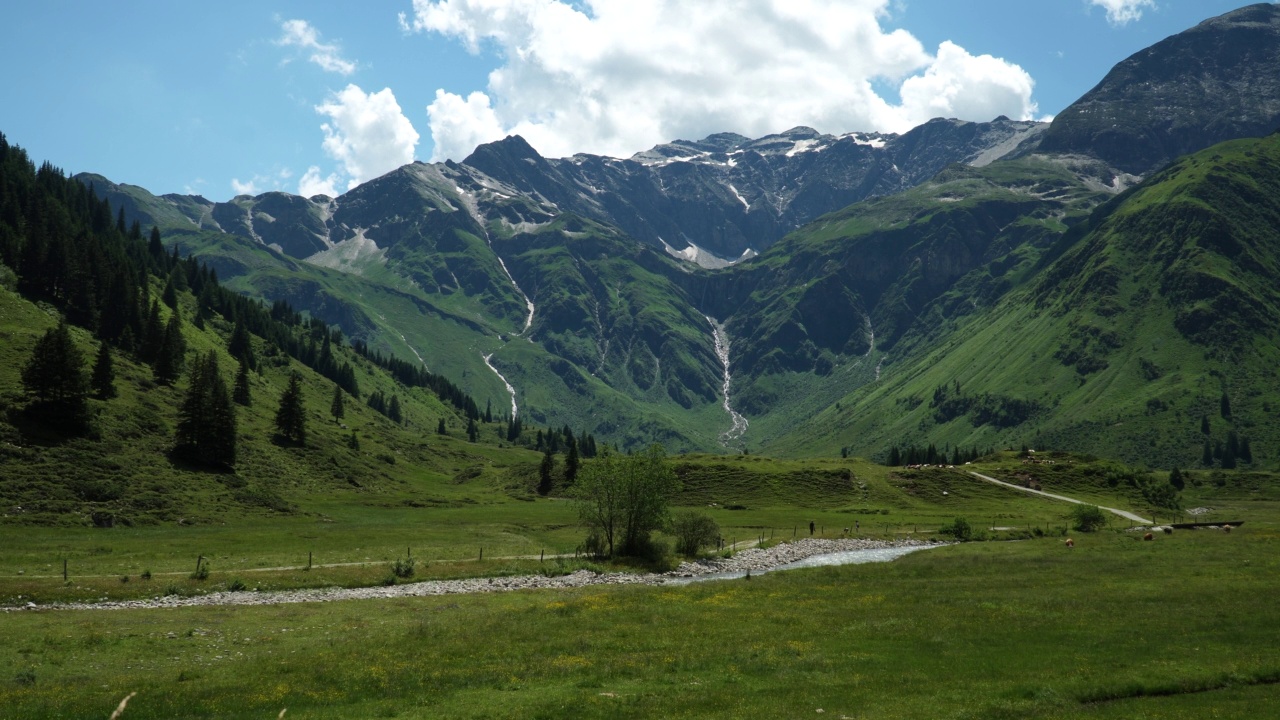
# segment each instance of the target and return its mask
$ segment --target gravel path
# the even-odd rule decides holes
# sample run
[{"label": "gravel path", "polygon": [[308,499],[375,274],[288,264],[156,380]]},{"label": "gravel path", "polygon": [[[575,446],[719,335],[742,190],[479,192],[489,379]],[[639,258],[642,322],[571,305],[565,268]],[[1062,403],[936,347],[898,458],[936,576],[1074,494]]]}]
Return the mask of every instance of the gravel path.
[{"label": "gravel path", "polygon": [[[970,474],[983,480],[1006,487],[1041,496],[1076,504],[1088,504],[1081,500],[1024,487],[999,480],[970,470]],[[1142,525],[1152,525],[1153,521],[1129,512],[1099,505],[1100,509],[1114,514]]]},{"label": "gravel path", "polygon": [[671,581],[724,572],[765,570],[813,556],[845,551],[911,547],[927,547],[943,543],[913,540],[887,541],[856,538],[836,539],[804,539],[767,548],[754,548],[741,551],[726,559],[709,559],[684,563],[671,572],[642,574],[620,573],[599,574],[583,569],[557,578],[535,575],[509,577],[427,581],[379,587],[306,589],[264,592],[217,592],[195,596],[163,596],[147,599],[77,603],[28,604],[1,608],[4,612],[24,610],[99,610],[168,608],[200,606],[257,605],[426,596],[536,589],[573,588],[595,585],[660,585]]}]

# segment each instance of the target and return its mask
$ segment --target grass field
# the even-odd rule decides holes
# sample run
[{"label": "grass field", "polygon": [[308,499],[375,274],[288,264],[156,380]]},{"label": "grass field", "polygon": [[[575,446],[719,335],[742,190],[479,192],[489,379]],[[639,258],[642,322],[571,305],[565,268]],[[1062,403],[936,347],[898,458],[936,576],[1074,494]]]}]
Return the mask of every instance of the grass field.
[{"label": "grass field", "polygon": [[[539,498],[503,491],[513,481],[495,455],[486,472],[464,482],[427,476],[372,493],[300,487],[286,495],[296,510],[272,515],[222,513],[215,521],[90,528],[0,524],[0,603],[144,597],[170,592],[189,594],[224,589],[235,581],[263,589],[374,585],[387,577],[390,563],[409,554],[418,562],[417,577],[454,577],[541,571],[546,568],[526,556],[573,554],[583,537],[572,502],[564,497]],[[1011,491],[977,480],[960,469],[895,470],[856,459],[799,461],[758,457],[701,455],[677,457],[672,463],[684,486],[675,505],[701,510],[716,520],[727,545],[764,538],[769,543],[807,536],[812,521],[818,536],[856,535],[875,537],[931,537],[941,527],[963,516],[981,533],[995,537],[1023,537],[1035,532],[1059,535],[1067,529],[1068,505]],[[1141,498],[1107,486],[1100,469],[1108,463],[1082,463],[1043,481],[1047,489],[1141,511]],[[973,467],[1011,479],[1023,468],[1011,454]],[[204,556],[211,575],[202,581],[189,580],[199,556]],[[1016,528],[995,533],[983,529]]]},{"label": "grass field", "polygon": [[1276,603],[1280,504],[1219,498],[1222,509],[1251,517],[1235,534],[1212,531],[1177,532],[1148,543],[1116,530],[1081,537],[1070,551],[1056,537],[1018,542],[971,543],[914,554],[891,564],[818,569],[672,588],[625,587],[264,607],[9,613],[0,629],[0,717],[106,717],[125,694],[138,692],[123,717],[273,717],[287,706],[287,717],[791,717],[806,716],[907,718],[1146,717],[1151,718],[1266,717],[1280,695],[1280,658],[1274,648],[1280,613]]}]

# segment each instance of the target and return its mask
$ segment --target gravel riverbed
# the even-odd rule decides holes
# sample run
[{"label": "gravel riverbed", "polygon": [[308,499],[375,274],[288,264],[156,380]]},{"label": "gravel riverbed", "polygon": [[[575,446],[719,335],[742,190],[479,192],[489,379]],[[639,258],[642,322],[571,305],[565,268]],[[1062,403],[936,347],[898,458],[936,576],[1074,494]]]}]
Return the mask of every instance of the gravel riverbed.
[{"label": "gravel riverbed", "polygon": [[754,548],[740,551],[728,558],[714,558],[682,563],[676,570],[665,573],[597,573],[583,569],[567,575],[551,577],[540,575],[427,581],[363,588],[325,588],[259,592],[255,591],[217,592],[193,596],[159,596],[149,599],[76,603],[27,604],[2,608],[4,612],[17,611],[143,609],[199,606],[260,605],[442,595],[538,589],[573,588],[594,585],[661,585],[671,582],[686,582],[691,578],[729,572],[764,571],[814,556],[840,552],[896,548],[929,547],[943,543],[913,540],[885,541],[856,538],[830,539],[806,538],[765,548]]}]

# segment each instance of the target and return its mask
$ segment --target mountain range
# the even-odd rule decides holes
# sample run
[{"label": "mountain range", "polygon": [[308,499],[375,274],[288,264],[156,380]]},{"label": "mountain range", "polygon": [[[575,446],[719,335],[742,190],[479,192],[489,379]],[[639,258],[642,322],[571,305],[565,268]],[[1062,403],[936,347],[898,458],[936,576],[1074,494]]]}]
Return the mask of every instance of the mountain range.
[{"label": "mountain range", "polygon": [[834,136],[801,127],[754,140],[730,133],[663,144],[627,159],[584,155],[548,160],[518,136],[481,146],[462,162],[407,165],[334,198],[273,192],[217,204],[198,196],[158,195],[92,174],[76,176],[132,220],[161,228],[168,242],[208,263],[229,288],[293,306],[337,325],[347,336],[451,378],[472,395],[543,425],[580,427],[624,448],[659,440],[676,450],[884,454],[892,445],[1052,444],[1161,465],[1190,464],[1230,433],[1251,436],[1258,458],[1280,458],[1275,395],[1277,186],[1280,102],[1280,7],[1259,3],[1207,21],[1121,61],[1096,87],[1048,123],[997,118],[984,124],[938,118],[901,135],[857,132]]}]

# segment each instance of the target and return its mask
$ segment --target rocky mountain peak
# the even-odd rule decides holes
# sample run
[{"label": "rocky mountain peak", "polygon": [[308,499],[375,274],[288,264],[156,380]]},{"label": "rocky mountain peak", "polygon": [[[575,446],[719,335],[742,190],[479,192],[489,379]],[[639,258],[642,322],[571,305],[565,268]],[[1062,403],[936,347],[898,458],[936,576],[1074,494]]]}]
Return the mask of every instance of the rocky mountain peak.
[{"label": "rocky mountain peak", "polygon": [[1139,52],[1116,65],[1096,87],[1057,116],[1039,146],[1044,151],[1091,155],[1133,174],[1146,174],[1181,156],[1232,138],[1266,135],[1280,126],[1280,5],[1256,4],[1213,18]]}]

